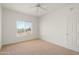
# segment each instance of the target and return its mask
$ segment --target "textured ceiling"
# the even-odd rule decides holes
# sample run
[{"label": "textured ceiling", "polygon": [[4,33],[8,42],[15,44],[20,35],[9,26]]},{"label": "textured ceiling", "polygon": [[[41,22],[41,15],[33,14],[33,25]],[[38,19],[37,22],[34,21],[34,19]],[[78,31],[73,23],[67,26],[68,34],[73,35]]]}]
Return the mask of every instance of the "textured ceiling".
[{"label": "textured ceiling", "polygon": [[4,3],[1,5],[5,8],[6,8],[16,11],[23,13],[24,13],[34,16],[40,16],[45,15],[45,14],[50,12],[53,11],[54,11],[60,8],[67,6],[69,4],[63,3],[39,3],[42,5],[40,6],[46,9],[42,9],[38,8],[37,10],[37,7],[34,7],[38,4],[34,3]]}]

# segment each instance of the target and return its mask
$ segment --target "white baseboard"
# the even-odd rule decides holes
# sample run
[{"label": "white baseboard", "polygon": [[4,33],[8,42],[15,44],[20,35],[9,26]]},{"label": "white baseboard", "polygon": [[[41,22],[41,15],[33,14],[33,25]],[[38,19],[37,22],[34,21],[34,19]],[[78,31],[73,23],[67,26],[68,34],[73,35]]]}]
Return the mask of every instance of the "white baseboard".
[{"label": "white baseboard", "polygon": [[34,38],[30,38],[26,40],[27,39],[17,41],[15,42],[11,42],[3,44],[3,45],[7,45],[16,43],[20,42],[27,41],[35,39],[37,39],[37,37],[32,37]]},{"label": "white baseboard", "polygon": [[41,39],[54,44],[58,45],[65,48],[69,49],[73,51],[79,52],[79,50],[77,49],[70,48],[65,45],[57,43],[58,42],[53,42],[45,39],[43,38],[39,38]]}]

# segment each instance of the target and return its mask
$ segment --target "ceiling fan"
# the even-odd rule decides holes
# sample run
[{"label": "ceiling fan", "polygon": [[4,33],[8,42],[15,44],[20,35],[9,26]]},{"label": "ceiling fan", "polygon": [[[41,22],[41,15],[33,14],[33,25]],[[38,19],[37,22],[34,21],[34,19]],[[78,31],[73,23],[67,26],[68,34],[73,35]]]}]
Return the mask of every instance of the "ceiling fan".
[{"label": "ceiling fan", "polygon": [[43,7],[41,3],[37,3],[36,5],[31,8],[37,8],[37,10],[42,9],[43,10],[47,10],[47,8]]}]

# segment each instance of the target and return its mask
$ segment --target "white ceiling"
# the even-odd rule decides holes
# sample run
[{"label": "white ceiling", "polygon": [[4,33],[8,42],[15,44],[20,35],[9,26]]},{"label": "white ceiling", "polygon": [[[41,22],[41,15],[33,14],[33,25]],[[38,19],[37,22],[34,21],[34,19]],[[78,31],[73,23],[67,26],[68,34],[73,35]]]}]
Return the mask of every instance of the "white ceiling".
[{"label": "white ceiling", "polygon": [[42,5],[40,6],[46,8],[46,10],[44,9],[40,9],[39,7],[39,13],[38,11],[36,7],[35,8],[36,4],[37,3],[4,3],[1,5],[5,8],[6,8],[16,11],[23,13],[24,13],[34,16],[41,16],[52,11],[54,11],[60,8],[64,7],[68,5],[67,3],[39,3]]}]

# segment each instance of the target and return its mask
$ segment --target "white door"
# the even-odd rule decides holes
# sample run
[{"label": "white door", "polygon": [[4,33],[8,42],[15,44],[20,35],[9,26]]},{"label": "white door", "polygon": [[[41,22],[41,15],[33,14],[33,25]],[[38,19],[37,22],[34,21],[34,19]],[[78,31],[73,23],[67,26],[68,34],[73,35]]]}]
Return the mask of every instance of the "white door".
[{"label": "white door", "polygon": [[66,33],[67,37],[67,42],[68,48],[72,48],[73,42],[73,38],[72,36],[73,32],[73,28],[72,30],[73,26],[73,21],[72,16],[73,16],[71,12],[70,12],[67,19],[67,35]]},{"label": "white door", "polygon": [[[77,49],[79,52],[79,12],[77,12],[76,15],[77,15],[76,18],[76,35],[77,45]],[[78,11],[79,11],[79,10],[78,9]]]},{"label": "white door", "polygon": [[1,23],[2,23],[1,19],[2,21],[1,16],[1,4],[0,7],[0,50],[1,48],[1,43],[2,37],[1,39],[2,36],[2,32],[1,34],[2,30],[2,26]]},{"label": "white door", "polygon": [[68,14],[67,25],[67,44],[70,49],[72,49],[79,50],[79,13],[76,8],[75,11],[73,8],[72,12],[71,10],[69,16]]}]

